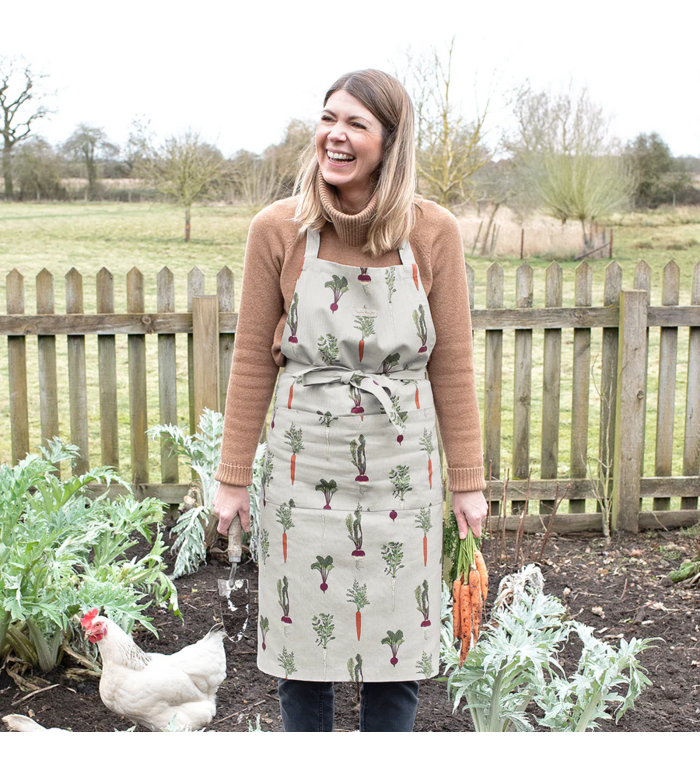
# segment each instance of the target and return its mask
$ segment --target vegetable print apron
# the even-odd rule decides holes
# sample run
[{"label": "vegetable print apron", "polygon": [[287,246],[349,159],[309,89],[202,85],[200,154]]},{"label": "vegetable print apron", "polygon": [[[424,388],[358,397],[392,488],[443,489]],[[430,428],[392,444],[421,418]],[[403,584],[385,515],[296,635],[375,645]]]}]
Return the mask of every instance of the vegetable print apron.
[{"label": "vegetable print apron", "polygon": [[399,249],[402,265],[385,268],[358,268],[318,259],[320,233],[308,230],[305,253],[280,347],[288,362],[278,378],[263,474],[259,542],[258,668],[276,677],[313,681],[403,681],[433,677],[439,669],[443,510],[444,489],[437,447],[435,408],[425,368],[436,339],[429,306],[409,242]]}]

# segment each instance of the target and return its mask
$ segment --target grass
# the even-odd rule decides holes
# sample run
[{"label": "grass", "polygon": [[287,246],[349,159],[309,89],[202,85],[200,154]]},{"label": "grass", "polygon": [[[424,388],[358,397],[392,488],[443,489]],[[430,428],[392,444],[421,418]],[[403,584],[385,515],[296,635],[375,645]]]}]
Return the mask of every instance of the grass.
[{"label": "grass", "polygon": [[[194,210],[191,243],[183,242],[184,217],[180,209],[162,204],[75,203],[69,204],[0,204],[0,256],[8,269],[17,268],[25,278],[25,311],[32,314],[36,308],[35,277],[45,267],[55,276],[56,312],[65,312],[64,276],[73,266],[83,275],[84,311],[95,311],[95,275],[104,266],[114,274],[116,312],[126,310],[126,273],[136,266],[144,276],[147,311],[156,311],[156,275],[165,265],[175,274],[176,310],[187,310],[187,273],[197,265],[205,275],[205,292],[212,294],[216,288],[216,273],[226,265],[233,271],[238,305],[246,234],[254,210],[228,206],[207,206]],[[624,289],[633,288],[634,269],[641,256],[652,269],[651,304],[661,305],[662,267],[672,258],[681,269],[681,305],[689,304],[693,269],[700,260],[700,209],[678,208],[613,216],[600,224],[614,227],[614,259],[622,268]],[[574,306],[574,273],[579,264],[571,260],[571,253],[580,249],[580,225],[570,223],[565,226],[539,216],[526,223],[525,242],[542,246],[540,254],[528,254],[525,262],[534,270],[534,307],[544,306],[545,269],[556,259],[564,271],[564,306]],[[504,270],[504,307],[515,307],[515,273],[523,262],[519,258],[520,226],[506,212],[499,212],[501,226],[495,258]],[[571,380],[573,361],[573,330],[562,330],[562,365],[559,458],[560,476],[568,475],[571,444]],[[514,332],[504,332],[503,359],[501,476],[512,460]],[[534,330],[530,449],[533,478],[538,476],[541,450],[543,330]],[[688,328],[679,328],[675,405],[673,475],[682,475],[682,445],[684,429],[688,342]],[[649,332],[649,365],[644,475],[654,475],[659,339],[658,327]],[[90,452],[91,464],[100,460],[97,337],[86,337]],[[599,401],[593,380],[599,381],[602,330],[591,330],[591,386],[589,404],[589,455],[593,469],[599,434]],[[129,421],[128,375],[119,376],[120,474],[131,476]],[[30,411],[30,444],[38,444],[40,436],[36,338],[27,338]],[[158,423],[157,339],[147,338],[148,426]],[[65,339],[57,338],[59,386],[59,419],[62,436],[68,439],[67,363]],[[179,426],[188,427],[186,338],[177,338]],[[475,273],[474,308],[485,308],[486,271],[493,261],[476,257],[467,258]],[[483,415],[484,332],[476,332],[474,354],[480,408]],[[593,305],[602,305],[605,269],[608,259],[590,261],[593,274]],[[154,443],[149,450],[149,480],[160,481],[160,447]],[[9,427],[0,432],[0,461],[9,462],[11,452]],[[7,346],[0,348],[0,386],[8,391]],[[124,368],[127,360],[127,336],[117,336],[118,363]],[[460,219],[468,253],[471,249],[473,218]],[[9,403],[6,394],[0,395],[0,421],[9,423]],[[5,305],[5,279],[0,282],[0,302]],[[587,500],[587,512],[595,510],[595,500]],[[188,473],[182,469],[179,480],[186,481]],[[677,508],[680,500],[673,498],[671,507]],[[644,508],[651,508],[651,500],[644,500]]]}]

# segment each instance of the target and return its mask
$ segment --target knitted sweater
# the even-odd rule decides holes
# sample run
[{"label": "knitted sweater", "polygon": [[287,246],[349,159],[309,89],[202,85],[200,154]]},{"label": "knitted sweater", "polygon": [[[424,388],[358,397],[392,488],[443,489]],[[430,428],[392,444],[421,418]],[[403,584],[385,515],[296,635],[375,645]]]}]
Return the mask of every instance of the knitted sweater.
[{"label": "knitted sweater", "polygon": [[[243,486],[252,484],[252,464],[278,376],[286,360],[281,351],[282,336],[305,249],[305,237],[298,238],[299,225],[293,221],[298,196],[278,201],[258,213],[251,222],[246,246],[240,306],[226,406],[221,460],[214,478],[221,482]],[[454,215],[437,204],[417,197],[416,222],[409,239],[427,296],[437,338],[427,366],[447,465],[449,491],[485,490],[481,432],[473,366],[471,320],[461,232]],[[361,251],[377,204],[375,196],[363,211],[350,216],[337,209],[332,189],[320,180],[321,199],[329,219],[321,231],[319,259],[360,267],[388,267],[402,263],[396,249],[377,258]]]}]

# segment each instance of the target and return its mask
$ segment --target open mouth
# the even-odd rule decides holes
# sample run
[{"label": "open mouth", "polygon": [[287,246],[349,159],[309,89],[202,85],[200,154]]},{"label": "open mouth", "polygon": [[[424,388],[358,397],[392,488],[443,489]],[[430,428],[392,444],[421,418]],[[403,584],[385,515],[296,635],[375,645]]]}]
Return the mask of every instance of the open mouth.
[{"label": "open mouth", "polygon": [[355,157],[346,153],[327,150],[326,153],[327,156],[330,161],[335,164],[348,164],[355,160]]}]

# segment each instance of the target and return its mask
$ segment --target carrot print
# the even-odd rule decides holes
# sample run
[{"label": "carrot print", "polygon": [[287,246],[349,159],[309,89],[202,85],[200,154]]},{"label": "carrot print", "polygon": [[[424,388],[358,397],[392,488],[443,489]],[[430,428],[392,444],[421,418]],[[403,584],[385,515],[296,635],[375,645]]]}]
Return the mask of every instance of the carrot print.
[{"label": "carrot print", "polygon": [[290,333],[289,342],[294,344],[298,343],[298,339],[296,333],[298,326],[298,315],[297,311],[299,296],[295,291],[286,322],[290,329]]},{"label": "carrot print", "polygon": [[281,654],[278,655],[278,664],[285,670],[285,679],[288,679],[289,675],[297,671],[294,662],[294,653],[286,651],[288,650],[283,645],[283,650]]},{"label": "carrot print", "polygon": [[412,381],[415,386],[415,401],[416,409],[420,409],[419,388],[419,381],[415,380],[416,381]]},{"label": "carrot print", "polygon": [[419,442],[421,450],[425,451],[428,456],[428,467],[429,487],[432,488],[432,466],[431,455],[434,448],[432,441],[432,432],[424,428],[424,432]]},{"label": "carrot print", "polygon": [[289,617],[290,605],[288,591],[288,586],[289,584],[288,579],[285,575],[282,580],[278,580],[277,585],[278,597],[278,601],[283,611],[283,616],[281,617],[281,621],[286,624],[291,624],[293,620]]},{"label": "carrot print", "polygon": [[400,646],[404,641],[402,629],[397,631],[398,632],[387,631],[387,636],[381,640],[381,644],[389,645],[392,653],[392,658],[389,660],[393,667],[398,663],[397,653]]},{"label": "carrot print", "polygon": [[355,479],[356,482],[367,482],[369,479],[366,474],[365,440],[364,434],[359,436],[359,444],[357,440],[353,439],[350,444],[351,455],[352,461],[359,474]]},{"label": "carrot print", "polygon": [[325,283],[325,288],[330,288],[333,292],[333,301],[330,307],[332,313],[338,310],[338,303],[341,296],[349,290],[347,278],[345,276],[339,277],[334,274],[332,280]]},{"label": "carrot print", "polygon": [[266,617],[260,616],[259,619],[259,623],[262,636],[262,641],[261,645],[264,652],[266,650],[266,646],[265,639],[266,635],[269,630],[269,621]]},{"label": "carrot print", "polygon": [[316,556],[317,560],[310,566],[312,570],[317,570],[321,573],[322,581],[320,588],[324,593],[328,588],[327,579],[331,569],[334,568],[332,556],[326,556],[325,558],[321,556]]},{"label": "carrot print", "polygon": [[424,566],[427,566],[427,535],[432,527],[432,523],[430,517],[430,509],[422,508],[419,512],[416,518],[416,527],[423,530],[423,542]]},{"label": "carrot print", "polygon": [[373,317],[361,316],[356,316],[354,324],[355,328],[361,332],[361,338],[359,342],[359,361],[363,361],[365,343],[365,339],[375,334],[374,319]]},{"label": "carrot print", "polygon": [[346,524],[349,534],[349,538],[355,546],[355,548],[351,554],[354,557],[364,557],[365,553],[362,549],[363,537],[361,523],[361,506],[358,502],[357,508],[354,514],[348,514],[346,517]]},{"label": "carrot print", "polygon": [[423,615],[423,620],[420,626],[423,627],[428,627],[432,625],[429,619],[429,606],[428,581],[424,580],[421,589],[421,585],[416,586],[415,595],[418,606],[417,610]]},{"label": "carrot print", "polygon": [[292,404],[294,392],[294,384],[300,384],[302,380],[301,376],[294,379],[291,384],[289,389],[288,402],[288,409],[292,409]]},{"label": "carrot print", "polygon": [[276,513],[278,523],[282,524],[283,532],[282,538],[283,556],[284,562],[287,563],[287,531],[295,526],[292,520],[292,511],[295,506],[294,500],[290,499],[288,504],[284,503],[278,507]]},{"label": "carrot print", "polygon": [[416,326],[418,336],[421,342],[421,345],[417,353],[423,353],[427,352],[427,343],[428,333],[423,305],[421,304],[418,309],[413,311],[413,319]]},{"label": "carrot print", "polygon": [[352,587],[347,590],[348,602],[354,603],[356,608],[356,630],[358,642],[361,637],[361,609],[367,605],[369,605],[369,601],[367,597],[367,585],[363,584],[361,587],[356,579],[355,579]]},{"label": "carrot print", "polygon": [[285,432],[285,438],[293,452],[290,462],[290,472],[292,485],[294,484],[295,476],[295,470],[296,456],[304,447],[302,439],[302,428],[297,429],[294,423],[292,423],[288,431]]}]

